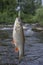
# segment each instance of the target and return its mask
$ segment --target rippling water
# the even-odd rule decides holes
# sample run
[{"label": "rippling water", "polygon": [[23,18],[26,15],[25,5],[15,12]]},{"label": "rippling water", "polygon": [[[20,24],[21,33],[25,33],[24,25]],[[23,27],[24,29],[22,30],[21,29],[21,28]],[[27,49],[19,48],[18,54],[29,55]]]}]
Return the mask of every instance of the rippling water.
[{"label": "rippling water", "polygon": [[[27,37],[25,37],[25,46],[24,51],[25,55],[21,62],[19,63],[18,57],[18,53],[15,53],[14,49],[14,45],[12,43],[12,28],[6,28],[8,29],[4,28],[4,31],[2,27],[0,30],[0,31],[0,65],[3,65],[1,64],[6,65],[43,65],[43,32],[33,32],[35,33],[31,36]],[[5,35],[5,36],[4,37],[4,35]],[[6,37],[6,35],[7,35],[7,36]]]}]

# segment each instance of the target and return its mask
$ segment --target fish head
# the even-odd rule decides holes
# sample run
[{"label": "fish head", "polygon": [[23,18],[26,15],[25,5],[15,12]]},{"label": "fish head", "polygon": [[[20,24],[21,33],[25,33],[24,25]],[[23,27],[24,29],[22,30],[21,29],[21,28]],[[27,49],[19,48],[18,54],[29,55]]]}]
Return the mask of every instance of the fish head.
[{"label": "fish head", "polygon": [[20,30],[22,25],[21,20],[20,18],[16,18],[15,22],[15,26],[14,26],[16,30]]},{"label": "fish head", "polygon": [[17,26],[21,26],[21,19],[17,17],[15,21],[15,25]]}]

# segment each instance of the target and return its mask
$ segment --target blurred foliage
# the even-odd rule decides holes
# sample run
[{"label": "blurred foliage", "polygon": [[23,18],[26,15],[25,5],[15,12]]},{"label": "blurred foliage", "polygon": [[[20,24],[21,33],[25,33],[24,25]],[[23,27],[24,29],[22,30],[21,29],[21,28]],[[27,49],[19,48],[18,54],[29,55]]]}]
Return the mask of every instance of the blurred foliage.
[{"label": "blurred foliage", "polygon": [[9,23],[13,23],[15,19],[16,15],[15,6],[16,8],[16,0],[0,0],[0,23],[7,23],[5,24]]},{"label": "blurred foliage", "polygon": [[[39,10],[38,8],[41,6],[41,0],[37,0],[37,3],[36,0],[0,0],[0,23],[3,23],[3,24],[11,24],[14,23],[16,17],[17,17],[18,12],[16,11],[17,6],[19,6],[20,5],[21,6],[21,17],[24,22],[33,23],[33,22],[37,22],[38,21],[39,22],[39,20],[42,21],[42,19],[40,17],[39,20],[37,20],[38,18],[39,13],[40,13],[40,16],[41,16],[41,14],[43,14],[43,12],[40,11],[40,12],[38,12]],[[19,4],[19,2],[18,1],[22,2],[22,4]],[[36,9],[38,9],[37,11],[37,13],[35,13]],[[36,15],[35,15],[36,14]],[[37,21],[36,20],[37,20]]]},{"label": "blurred foliage", "polygon": [[37,22],[41,24],[42,26],[43,24],[43,7],[40,8],[36,10],[36,14],[33,18],[34,22]]}]

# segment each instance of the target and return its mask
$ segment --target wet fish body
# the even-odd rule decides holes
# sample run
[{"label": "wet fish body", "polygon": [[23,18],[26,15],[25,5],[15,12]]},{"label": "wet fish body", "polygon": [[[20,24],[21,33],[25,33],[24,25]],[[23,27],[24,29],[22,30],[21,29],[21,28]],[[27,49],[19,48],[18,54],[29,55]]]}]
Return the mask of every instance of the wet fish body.
[{"label": "wet fish body", "polygon": [[15,42],[14,43],[16,48],[17,46],[19,53],[19,59],[21,59],[24,55],[24,43],[25,41],[23,29],[21,21],[21,19],[17,18],[16,19],[14,24],[13,33],[13,39]]}]

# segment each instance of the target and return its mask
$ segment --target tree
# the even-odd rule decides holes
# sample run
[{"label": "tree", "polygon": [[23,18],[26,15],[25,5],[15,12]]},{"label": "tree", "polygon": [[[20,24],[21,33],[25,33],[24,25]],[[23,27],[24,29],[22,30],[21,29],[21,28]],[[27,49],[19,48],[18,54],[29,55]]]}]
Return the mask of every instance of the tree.
[{"label": "tree", "polygon": [[38,7],[39,9],[42,4],[42,0],[35,0],[35,4],[37,10]]},{"label": "tree", "polygon": [[[0,0],[0,22],[14,22],[16,16],[18,12],[16,11],[16,7],[20,6],[21,8],[21,17],[24,21],[24,19],[30,22],[29,17],[31,20],[32,16],[36,15],[35,14],[35,10],[39,7],[40,4],[41,6],[41,0]],[[37,4],[40,3],[39,5]],[[36,1],[36,2],[35,3],[35,1]]]},{"label": "tree", "polygon": [[43,24],[43,7],[40,8],[36,10],[36,15],[34,17],[34,21],[35,21],[41,24],[42,26]]}]

